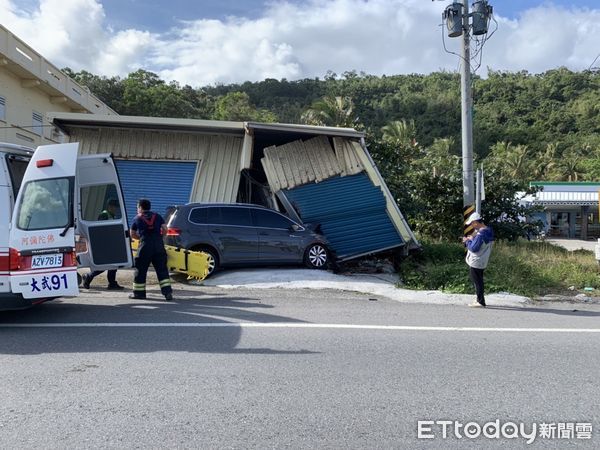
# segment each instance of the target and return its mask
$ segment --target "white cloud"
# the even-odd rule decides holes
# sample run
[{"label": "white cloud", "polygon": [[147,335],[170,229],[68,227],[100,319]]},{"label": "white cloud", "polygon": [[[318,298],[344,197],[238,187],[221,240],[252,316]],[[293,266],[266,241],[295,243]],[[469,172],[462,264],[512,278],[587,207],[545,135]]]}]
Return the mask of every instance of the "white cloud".
[{"label": "white cloud", "polygon": [[102,5],[97,0],[42,0],[38,2],[38,7],[32,11],[19,10],[10,0],[0,0],[0,15],[3,25],[37,51],[45,58],[59,67],[68,66],[75,70],[85,69],[94,73],[110,75],[124,75],[145,63],[145,52],[152,42],[151,33],[135,30],[128,30],[115,32],[104,26],[105,16]]},{"label": "white cloud", "polygon": [[484,64],[494,69],[525,70],[532,72],[541,72],[559,66],[566,66],[575,70],[587,69],[600,50],[600,10],[568,10],[553,6],[532,8],[524,12],[516,22],[500,18],[499,30],[489,41]]},{"label": "white cloud", "polygon": [[[371,74],[426,73],[441,69],[456,70],[457,58],[444,52],[441,39],[441,14],[445,4],[423,0],[308,0],[301,4],[278,1],[271,2],[258,19],[230,18],[223,20],[197,19],[179,23],[178,27],[161,34],[138,30],[113,31],[106,26],[104,11],[99,0],[40,0],[35,11],[19,11],[11,0],[0,0],[0,14],[3,24],[59,67],[69,66],[76,70],[86,69],[94,73],[122,76],[140,67],[159,73],[163,78],[197,86],[269,78],[297,78],[322,76],[329,70],[339,73],[350,70],[364,71]],[[600,10],[567,9],[549,5],[526,10],[514,20],[503,19],[499,4],[496,8],[499,29],[485,45],[482,65],[497,70],[526,70],[538,72],[564,65],[577,70],[587,68],[600,50],[597,38],[600,34]],[[447,47],[458,52],[460,39],[446,38]]]}]

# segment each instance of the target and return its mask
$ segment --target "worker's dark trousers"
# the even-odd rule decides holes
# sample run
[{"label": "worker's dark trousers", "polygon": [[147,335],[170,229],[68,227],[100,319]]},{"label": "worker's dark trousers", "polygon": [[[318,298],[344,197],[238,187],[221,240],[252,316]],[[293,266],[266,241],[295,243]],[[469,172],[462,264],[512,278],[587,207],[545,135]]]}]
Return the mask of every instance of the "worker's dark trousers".
[{"label": "worker's dark trousers", "polygon": [[160,237],[141,242],[135,262],[135,271],[133,285],[133,293],[135,298],[146,298],[146,279],[148,269],[151,263],[154,267],[159,283],[163,295],[171,294],[172,290],[167,265],[167,257],[162,240]]},{"label": "worker's dark trousers", "polygon": [[485,305],[484,290],[484,280],[483,276],[484,272],[484,269],[475,268],[470,266],[470,278],[474,286],[476,291],[477,299],[478,303]]},{"label": "worker's dark trousers", "polygon": [[[107,278],[110,286],[116,284],[116,274],[117,270],[108,270],[107,273]],[[88,279],[90,282],[97,276],[103,273],[105,271],[98,270],[96,271],[90,272],[88,275]]]}]

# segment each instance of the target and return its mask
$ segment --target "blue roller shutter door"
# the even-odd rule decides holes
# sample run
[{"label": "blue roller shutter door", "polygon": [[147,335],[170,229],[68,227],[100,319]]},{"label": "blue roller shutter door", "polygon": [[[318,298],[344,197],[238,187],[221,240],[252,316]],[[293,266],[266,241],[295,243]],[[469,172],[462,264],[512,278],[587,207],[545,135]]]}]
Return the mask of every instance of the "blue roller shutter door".
[{"label": "blue roller shutter door", "polygon": [[291,203],[297,210],[303,222],[316,224],[320,222],[322,231],[339,259],[349,259],[353,257],[401,246],[404,242],[387,214],[385,197],[381,189],[373,184],[364,172],[351,176],[331,178],[321,182],[303,185],[283,192]]},{"label": "blue roller shutter door", "polygon": [[196,172],[197,162],[177,162],[126,160],[115,160],[124,196],[129,225],[136,214],[136,203],[139,198],[148,198],[152,204],[152,210],[164,215],[167,207],[173,205],[181,205],[189,202]]}]

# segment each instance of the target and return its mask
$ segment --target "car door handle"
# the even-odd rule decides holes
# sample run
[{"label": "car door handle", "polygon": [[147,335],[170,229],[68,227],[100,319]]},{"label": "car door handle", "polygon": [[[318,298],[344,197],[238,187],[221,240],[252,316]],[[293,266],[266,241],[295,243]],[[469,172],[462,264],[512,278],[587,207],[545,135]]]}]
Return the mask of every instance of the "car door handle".
[{"label": "car door handle", "polygon": [[213,229],[212,232],[215,233],[221,233],[223,232],[222,229]]},{"label": "car door handle", "polygon": [[269,233],[265,232],[260,232],[259,235],[262,236],[269,236]]}]

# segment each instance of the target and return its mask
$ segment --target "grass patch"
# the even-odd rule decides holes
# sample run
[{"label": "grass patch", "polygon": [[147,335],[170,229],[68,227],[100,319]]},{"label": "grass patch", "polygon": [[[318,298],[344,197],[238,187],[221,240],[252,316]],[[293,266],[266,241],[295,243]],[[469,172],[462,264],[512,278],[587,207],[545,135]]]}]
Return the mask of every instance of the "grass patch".
[{"label": "grass patch", "polygon": [[[486,293],[499,292],[507,292],[532,297],[548,294],[563,294],[570,292],[569,287],[573,286],[579,291],[588,286],[600,290],[600,278],[598,264],[592,252],[582,250],[571,252],[559,247],[542,242],[530,242],[526,241],[508,242],[495,242],[489,265],[485,273],[485,283]],[[459,243],[422,242],[423,252],[409,257],[403,262],[399,273],[404,286],[413,289],[438,290],[453,293],[464,293],[473,294],[474,290],[468,276],[468,267],[464,261],[465,253],[464,247]]]}]

